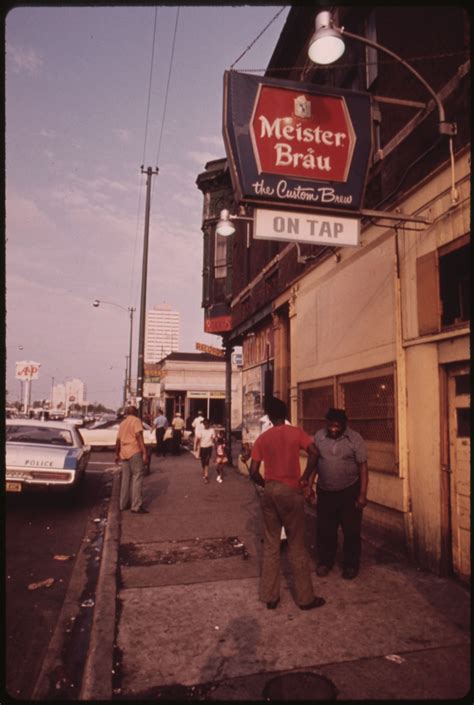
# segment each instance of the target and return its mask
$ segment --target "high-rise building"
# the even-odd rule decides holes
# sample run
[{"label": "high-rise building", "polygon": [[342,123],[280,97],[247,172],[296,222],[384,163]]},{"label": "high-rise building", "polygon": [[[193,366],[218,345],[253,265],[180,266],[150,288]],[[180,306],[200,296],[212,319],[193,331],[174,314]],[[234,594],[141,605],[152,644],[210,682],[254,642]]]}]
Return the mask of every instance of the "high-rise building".
[{"label": "high-rise building", "polygon": [[180,322],[180,315],[178,311],[173,311],[169,305],[165,304],[161,304],[146,312],[146,319],[144,360],[144,362],[158,362],[168,354],[179,350]]},{"label": "high-rise building", "polygon": [[54,409],[61,408],[65,410],[69,408],[72,404],[79,404],[81,407],[86,401],[86,386],[82,380],[76,378],[67,380],[64,384],[57,384],[53,387],[52,394],[52,406]]}]

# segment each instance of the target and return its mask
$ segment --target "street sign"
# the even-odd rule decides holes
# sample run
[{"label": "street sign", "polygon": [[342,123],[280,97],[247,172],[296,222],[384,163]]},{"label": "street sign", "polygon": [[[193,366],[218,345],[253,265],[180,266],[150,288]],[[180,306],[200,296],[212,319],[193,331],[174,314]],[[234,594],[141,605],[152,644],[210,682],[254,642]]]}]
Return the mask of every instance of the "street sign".
[{"label": "street sign", "polygon": [[253,237],[257,239],[266,239],[328,245],[336,247],[343,246],[357,246],[359,242],[359,219],[330,216],[319,213],[299,212],[264,209],[254,209],[254,226]]},{"label": "street sign", "polygon": [[30,380],[35,380],[39,378],[39,371],[41,364],[36,362],[28,361],[22,361],[20,362],[16,362],[16,378],[23,381]]},{"label": "street sign", "polygon": [[224,98],[223,135],[236,202],[323,211],[333,214],[358,212],[363,203],[372,146],[371,96],[367,93],[272,78],[255,76],[235,71],[226,71],[224,77]]},{"label": "street sign", "polygon": [[201,343],[197,342],[195,345],[196,349],[202,351],[202,352],[206,352],[212,355],[220,357],[224,357],[225,355],[225,351],[219,348],[218,348]]}]

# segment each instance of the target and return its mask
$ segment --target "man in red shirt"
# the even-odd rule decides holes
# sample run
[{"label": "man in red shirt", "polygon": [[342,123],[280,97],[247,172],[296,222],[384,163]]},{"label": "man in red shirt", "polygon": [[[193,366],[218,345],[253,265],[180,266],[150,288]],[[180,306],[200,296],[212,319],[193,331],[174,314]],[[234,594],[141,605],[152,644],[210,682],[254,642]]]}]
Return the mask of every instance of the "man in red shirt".
[{"label": "man in red shirt", "polygon": [[[309,493],[308,481],[315,470],[318,457],[318,452],[311,438],[300,428],[286,424],[287,410],[285,403],[276,398],[271,398],[266,408],[273,426],[258,437],[252,449],[251,457],[250,478],[264,489],[261,503],[263,512],[264,530],[264,555],[259,590],[259,598],[266,603],[268,609],[273,609],[278,605],[280,598],[280,546],[281,526],[285,528],[288,541],[289,556],[293,571],[296,599],[301,609],[306,610],[325,605],[325,600],[314,595],[309,559],[305,545],[305,525],[304,502]],[[300,448],[308,453],[307,465],[302,477],[300,470]],[[262,460],[265,466],[265,480],[259,470]]]}]

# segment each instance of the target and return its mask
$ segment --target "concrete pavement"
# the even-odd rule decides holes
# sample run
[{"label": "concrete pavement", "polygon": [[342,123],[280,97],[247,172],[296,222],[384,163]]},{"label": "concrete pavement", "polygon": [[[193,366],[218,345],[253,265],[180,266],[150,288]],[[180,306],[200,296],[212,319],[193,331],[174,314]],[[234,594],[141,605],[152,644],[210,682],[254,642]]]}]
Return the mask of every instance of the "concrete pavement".
[{"label": "concrete pavement", "polygon": [[[80,699],[141,699],[262,700],[267,696],[283,699],[330,699],[331,687],[337,700],[382,699],[451,699],[464,697],[470,689],[470,603],[468,591],[452,580],[431,575],[364,542],[362,568],[355,581],[342,581],[339,564],[325,579],[312,574],[316,593],[327,599],[324,607],[303,613],[294,602],[286,548],[282,546],[282,590],[280,606],[271,612],[258,599],[258,581],[262,551],[262,532],[258,489],[235,468],[226,468],[223,484],[217,483],[211,469],[209,485],[202,481],[199,461],[187,451],[179,457],[154,458],[144,486],[145,504],[150,513],[141,515],[118,511],[119,472],[114,482],[98,588],[90,648]],[[308,545],[314,559],[314,514],[307,511]]]}]

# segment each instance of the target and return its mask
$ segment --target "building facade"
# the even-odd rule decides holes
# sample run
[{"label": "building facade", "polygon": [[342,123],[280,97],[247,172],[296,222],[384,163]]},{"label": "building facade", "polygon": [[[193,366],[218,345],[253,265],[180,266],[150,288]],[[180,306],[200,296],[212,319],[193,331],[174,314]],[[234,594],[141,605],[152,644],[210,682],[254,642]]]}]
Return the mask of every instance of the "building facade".
[{"label": "building facade", "polygon": [[64,384],[55,384],[52,390],[52,409],[61,409],[67,412],[71,405],[76,404],[82,407],[87,401],[86,390],[86,386],[84,382],[78,378],[74,378],[66,381]]},{"label": "building facade", "polygon": [[[225,415],[225,365],[225,360],[208,353],[196,353],[172,352],[157,364],[145,366],[145,387],[144,394],[148,402],[148,414],[152,419],[156,414],[158,408],[162,408],[170,422],[175,413],[179,411],[187,423],[188,431],[190,423],[200,410],[212,425],[224,425]],[[242,422],[241,368],[236,358],[232,362],[231,389],[232,429],[239,429]]]},{"label": "building facade", "polygon": [[146,315],[144,361],[153,363],[160,360],[170,353],[179,350],[180,338],[180,313],[171,309],[171,306],[164,304],[154,306]]},{"label": "building facade", "polygon": [[[203,299],[206,320],[218,319],[219,305],[226,316],[226,341],[243,346],[243,393],[244,443],[253,444],[265,396],[272,393],[288,402],[292,421],[312,433],[322,426],[328,406],[345,407],[352,426],[366,438],[369,452],[369,503],[364,513],[365,532],[388,546],[407,552],[425,568],[470,579],[470,347],[469,267],[470,257],[470,218],[469,21],[462,7],[431,7],[429,24],[423,18],[426,7],[340,7],[336,12],[337,24],[357,35],[371,39],[412,64],[434,90],[455,129],[440,127],[436,107],[421,85],[400,62],[361,43],[347,41],[346,55],[332,67],[315,66],[306,54],[318,7],[292,7],[265,76],[370,93],[372,148],[357,247],[341,247],[253,239],[253,205],[238,199],[227,159],[208,164],[197,180],[205,201],[203,225],[204,240]],[[218,257],[227,264],[225,285],[214,286],[219,245],[215,231],[219,207],[245,217]],[[307,213],[318,215],[317,207]]]}]

